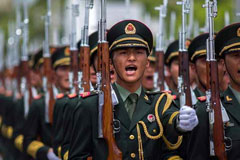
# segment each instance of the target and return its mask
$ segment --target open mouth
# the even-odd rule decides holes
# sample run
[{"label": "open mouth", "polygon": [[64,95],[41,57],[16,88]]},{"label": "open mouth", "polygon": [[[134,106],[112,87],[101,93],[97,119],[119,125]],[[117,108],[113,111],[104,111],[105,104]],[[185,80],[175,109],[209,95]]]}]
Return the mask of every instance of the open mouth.
[{"label": "open mouth", "polygon": [[130,66],[125,67],[125,69],[128,75],[131,75],[135,73],[137,69],[137,66],[133,65],[128,65]]},{"label": "open mouth", "polygon": [[153,76],[150,75],[145,78],[149,81],[153,81]]}]

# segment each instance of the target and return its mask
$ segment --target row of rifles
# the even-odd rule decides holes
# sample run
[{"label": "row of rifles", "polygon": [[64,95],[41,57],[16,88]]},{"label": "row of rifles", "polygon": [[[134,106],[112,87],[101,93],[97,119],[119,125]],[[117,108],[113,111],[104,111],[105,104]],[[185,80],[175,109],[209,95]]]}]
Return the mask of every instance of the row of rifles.
[{"label": "row of rifles", "polygon": [[[106,36],[106,4],[105,0],[101,0],[100,19],[98,25],[98,32],[99,36],[98,45],[98,56],[97,79],[97,90],[99,94],[99,137],[106,139],[109,151],[108,160],[114,159],[118,160],[122,159],[122,153],[117,147],[114,137],[114,129],[112,124],[114,123],[113,110],[114,104],[118,103],[114,96],[111,89],[109,55],[108,43]],[[206,0],[206,3],[203,5],[207,10],[208,27],[209,37],[207,41],[207,69],[208,77],[207,104],[207,110],[209,114],[210,134],[211,149],[210,153],[217,156],[220,160],[226,160],[226,155],[224,141],[224,133],[219,95],[217,64],[215,57],[214,42],[214,19],[217,14],[217,0]],[[8,84],[9,82],[5,81],[2,75],[3,63],[0,64],[1,74],[1,83],[16,92],[16,98],[20,92],[24,99],[25,115],[27,115],[32,99],[32,88],[30,83],[30,79],[28,63],[28,26],[29,22],[28,15],[28,5],[27,1],[19,2],[21,0],[16,0],[16,23],[15,34],[10,33],[11,36],[8,41],[8,49],[14,58],[14,70],[12,84]],[[71,27],[70,45],[71,69],[69,75],[71,94],[77,94],[90,91],[90,54],[88,34],[89,22],[89,12],[93,7],[93,0],[85,0],[85,12],[84,25],[82,30],[81,45],[80,52],[77,48],[76,31],[76,20],[79,15],[79,5],[76,0],[73,0],[71,7],[72,14],[71,19],[72,23]],[[183,0],[176,3],[182,7],[182,21],[181,30],[179,34],[179,68],[178,89],[181,107],[182,105],[192,106],[189,78],[189,74],[188,53],[185,45],[186,39],[186,18],[191,9],[190,0]],[[47,0],[47,12],[44,17],[45,27],[45,39],[43,43],[44,53],[43,52],[44,64],[43,89],[45,93],[45,104],[48,115],[45,120],[52,123],[53,119],[53,108],[55,103],[55,99],[53,89],[52,74],[50,57],[49,36],[49,30],[51,22],[51,0]],[[155,86],[162,90],[166,89],[164,83],[164,23],[167,12],[167,5],[168,1],[164,0],[162,5],[156,8],[159,12],[159,31],[156,40],[157,71],[155,75],[156,82]],[[20,40],[21,36],[23,37],[22,46],[21,63],[18,62]],[[23,22],[21,15],[21,6],[23,6]],[[4,38],[0,37],[2,42]],[[8,60],[10,66],[10,60]],[[0,52],[2,57],[2,52]]]}]

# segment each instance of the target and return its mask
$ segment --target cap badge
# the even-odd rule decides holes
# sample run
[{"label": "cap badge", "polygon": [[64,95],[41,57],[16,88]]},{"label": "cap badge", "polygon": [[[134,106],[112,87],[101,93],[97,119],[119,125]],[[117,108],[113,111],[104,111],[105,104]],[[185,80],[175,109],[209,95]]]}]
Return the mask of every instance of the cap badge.
[{"label": "cap badge", "polygon": [[237,36],[240,37],[240,28],[238,28],[237,32]]},{"label": "cap badge", "polygon": [[70,48],[68,47],[66,47],[64,51],[65,56],[70,56]]},{"label": "cap badge", "polygon": [[125,29],[125,33],[128,34],[135,34],[136,33],[136,29],[134,25],[131,23],[130,23],[126,25]]},{"label": "cap badge", "polygon": [[149,114],[147,117],[148,121],[152,123],[153,122],[156,120],[155,116],[153,114]]}]

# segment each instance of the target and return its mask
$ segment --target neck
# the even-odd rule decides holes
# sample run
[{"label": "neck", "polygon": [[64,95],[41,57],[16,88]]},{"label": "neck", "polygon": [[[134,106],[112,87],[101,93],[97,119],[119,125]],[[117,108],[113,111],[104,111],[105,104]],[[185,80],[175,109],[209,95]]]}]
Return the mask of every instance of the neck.
[{"label": "neck", "polygon": [[116,83],[130,92],[133,93],[136,91],[137,91],[137,89],[141,86],[141,82],[127,83],[123,82],[119,80],[115,81],[118,82]]},{"label": "neck", "polygon": [[206,91],[206,87],[205,87],[199,82],[198,86],[197,86],[199,90],[203,93],[207,92]]},{"label": "neck", "polygon": [[239,92],[240,92],[240,85],[235,83],[231,78],[230,83],[231,87],[235,90]]}]

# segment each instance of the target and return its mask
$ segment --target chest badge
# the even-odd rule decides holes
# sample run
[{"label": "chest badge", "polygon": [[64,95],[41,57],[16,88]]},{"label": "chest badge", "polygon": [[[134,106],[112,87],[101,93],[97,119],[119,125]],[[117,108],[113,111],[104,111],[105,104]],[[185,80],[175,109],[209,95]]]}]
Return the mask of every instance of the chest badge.
[{"label": "chest badge", "polygon": [[153,114],[149,114],[147,117],[148,121],[152,123],[153,122],[156,120],[155,116]]}]

